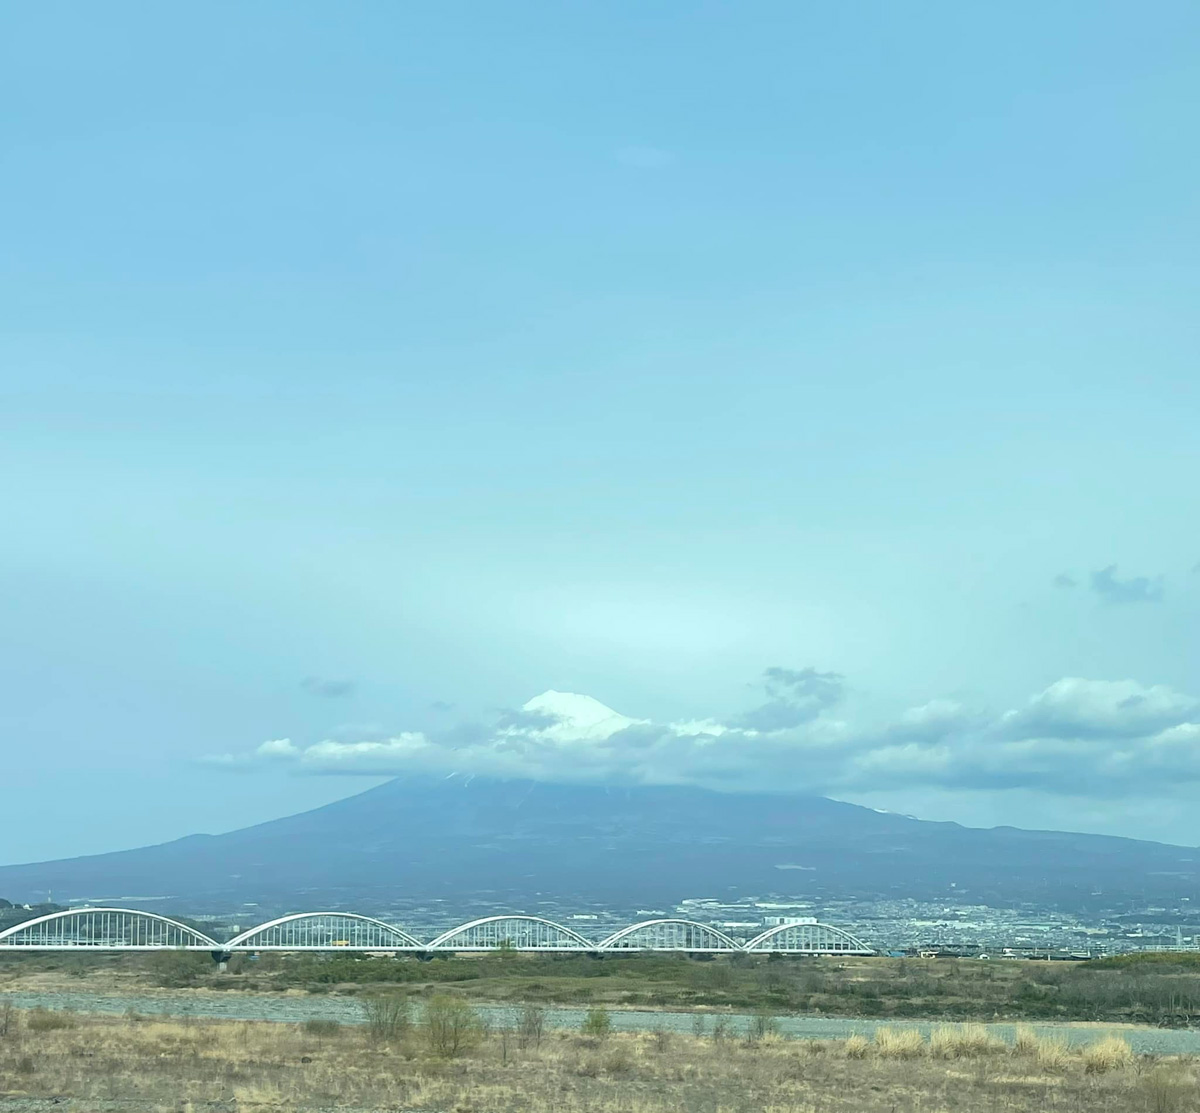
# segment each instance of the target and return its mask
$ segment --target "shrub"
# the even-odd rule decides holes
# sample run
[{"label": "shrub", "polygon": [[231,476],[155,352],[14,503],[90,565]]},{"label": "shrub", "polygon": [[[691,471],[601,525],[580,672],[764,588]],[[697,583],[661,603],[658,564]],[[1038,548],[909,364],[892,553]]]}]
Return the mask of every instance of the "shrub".
[{"label": "shrub", "polygon": [[930,1052],[936,1057],[948,1059],[977,1056],[1006,1050],[1003,1041],[991,1034],[983,1024],[963,1024],[955,1026],[939,1026],[930,1035]]},{"label": "shrub", "polygon": [[167,988],[178,988],[192,986],[205,976],[212,973],[215,967],[211,957],[203,953],[172,949],[154,953],[148,956],[147,964],[158,985]]},{"label": "shrub", "polygon": [[1068,1045],[1064,1040],[1057,1038],[1039,1038],[1037,1042],[1036,1055],[1038,1065],[1044,1069],[1061,1070],[1066,1066],[1070,1059],[1071,1053]]},{"label": "shrub", "polygon": [[518,1023],[518,1043],[523,1050],[530,1046],[539,1047],[542,1041],[545,1029],[546,1011],[542,1006],[527,1004],[522,1008]]},{"label": "shrub", "polygon": [[1039,1039],[1035,1031],[1027,1025],[1019,1025],[1016,1029],[1013,1050],[1015,1054],[1032,1057],[1037,1054]]},{"label": "shrub", "polygon": [[863,1036],[859,1034],[853,1034],[844,1041],[843,1049],[847,1058],[854,1059],[861,1059],[866,1057],[870,1049],[870,1042]]},{"label": "shrub", "polygon": [[78,1021],[74,1014],[68,1011],[53,1011],[39,1007],[30,1011],[26,1020],[26,1027],[33,1032],[46,1032],[77,1027]]},{"label": "shrub", "polygon": [[757,1042],[769,1036],[777,1035],[779,1027],[778,1022],[769,1010],[763,1009],[757,1009],[750,1022],[747,1034],[747,1038],[752,1042]]},{"label": "shrub", "polygon": [[483,1024],[478,1014],[463,999],[440,993],[431,998],[425,1006],[424,1018],[424,1032],[430,1047],[435,1054],[448,1058],[456,1056],[477,1046],[483,1035]]},{"label": "shrub", "polygon": [[368,1031],[370,1038],[377,1041],[393,1040],[403,1037],[411,1026],[410,1010],[407,998],[398,994],[375,994],[361,998],[361,1006],[365,1014]]},{"label": "shrub", "polygon": [[607,1055],[604,1061],[604,1071],[610,1075],[620,1076],[630,1074],[634,1067],[634,1059],[628,1047],[620,1046]]},{"label": "shrub", "polygon": [[1200,953],[1192,952],[1142,952],[1105,957],[1088,962],[1088,968],[1096,970],[1147,967],[1173,967],[1181,969],[1200,967]]},{"label": "shrub", "polygon": [[1190,1088],[1188,1080],[1177,1072],[1159,1068],[1147,1074],[1140,1083],[1149,1113],[1175,1113],[1181,1109]]},{"label": "shrub", "polygon": [[588,1010],[581,1027],[581,1032],[585,1035],[597,1039],[605,1039],[611,1031],[611,1018],[608,1010],[602,1007],[595,1007]]},{"label": "shrub", "polygon": [[916,1058],[925,1052],[925,1044],[920,1032],[914,1029],[901,1030],[888,1027],[878,1028],[874,1035],[875,1052],[882,1058]]},{"label": "shrub", "polygon": [[601,1069],[601,1065],[596,1056],[592,1055],[580,1059],[576,1064],[574,1068],[575,1073],[581,1077],[594,1078],[600,1074]]},{"label": "shrub", "polygon": [[1086,1072],[1096,1074],[1123,1069],[1132,1063],[1134,1058],[1133,1052],[1128,1042],[1119,1037],[1109,1036],[1088,1045],[1083,1049],[1083,1059]]}]

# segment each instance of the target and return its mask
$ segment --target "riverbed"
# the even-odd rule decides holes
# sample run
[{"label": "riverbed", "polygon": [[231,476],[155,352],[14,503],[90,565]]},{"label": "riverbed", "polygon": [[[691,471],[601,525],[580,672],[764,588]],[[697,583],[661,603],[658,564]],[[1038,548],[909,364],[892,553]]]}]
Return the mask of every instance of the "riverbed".
[{"label": "riverbed", "polygon": [[[7,1001],[17,1008],[36,1008],[116,1015],[131,1013],[212,1019],[284,1022],[326,1019],[348,1024],[364,1023],[363,1004],[353,997],[183,991],[156,994],[114,993],[72,991],[0,992],[0,1004]],[[1031,1025],[1039,1034],[1056,1036],[1072,1044],[1084,1044],[1110,1032],[1122,1035],[1138,1053],[1163,1055],[1200,1054],[1200,1030],[1163,1029],[1131,1025],[1079,1024]],[[940,1021],[872,1020],[804,1016],[778,1016],[775,1024],[782,1037],[798,1039],[841,1039],[857,1033],[869,1037],[879,1028],[916,1029],[926,1036]],[[726,1018],[733,1034],[744,1033],[754,1017],[744,1014],[609,1009],[613,1030],[695,1032],[700,1024],[710,1033],[719,1015]],[[547,1027],[578,1030],[587,1012],[584,1008],[546,1008]],[[475,1005],[476,1009],[491,1026],[514,1025],[520,1009],[502,1005]],[[987,1023],[991,1032],[1011,1043],[1016,1032],[1013,1023]]]}]

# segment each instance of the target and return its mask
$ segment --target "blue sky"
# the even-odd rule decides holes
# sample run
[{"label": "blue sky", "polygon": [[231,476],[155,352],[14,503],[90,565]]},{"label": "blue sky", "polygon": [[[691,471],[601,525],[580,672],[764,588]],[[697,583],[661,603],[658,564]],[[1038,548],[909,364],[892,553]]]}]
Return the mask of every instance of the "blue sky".
[{"label": "blue sky", "polygon": [[[1200,780],[1200,600],[1197,149],[1193,140],[1200,10],[1193,4],[397,3],[217,3],[188,7],[113,2],[8,6],[0,49],[4,167],[0,236],[0,733],[6,818],[0,862],[104,850],[259,821],[350,793],[413,760],[407,742],[374,761],[252,760],[263,743],[348,746],[421,736],[447,771],[492,768],[489,748],[552,728],[503,718],[546,689],[589,695],[665,740],[647,777],[705,782],[707,766],[678,750],[679,724],[709,722],[738,732],[743,774],[937,818],[1100,830],[1200,844],[1190,801]],[[762,692],[766,669],[837,674],[837,698],[763,742],[745,726],[780,697]],[[566,777],[574,759],[516,771]],[[812,746],[851,756],[814,765]]]}]

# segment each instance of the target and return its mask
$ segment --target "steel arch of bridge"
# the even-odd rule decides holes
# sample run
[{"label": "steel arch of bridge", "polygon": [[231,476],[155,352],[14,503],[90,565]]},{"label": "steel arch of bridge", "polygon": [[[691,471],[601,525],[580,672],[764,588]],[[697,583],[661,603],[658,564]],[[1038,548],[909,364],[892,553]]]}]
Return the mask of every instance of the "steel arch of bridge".
[{"label": "steel arch of bridge", "polygon": [[223,945],[223,950],[325,950],[335,948],[353,950],[422,950],[425,946],[402,929],[377,919],[353,913],[332,912],[292,913],[240,933]]},{"label": "steel arch of bridge", "polygon": [[110,950],[154,950],[166,948],[209,951],[220,950],[222,946],[203,933],[178,921],[152,913],[116,908],[86,908],[56,912],[20,923],[0,933],[0,947],[25,948],[41,950],[69,950],[79,948]]},{"label": "steel arch of bridge", "polygon": [[489,950],[508,946],[514,949],[527,949],[564,951],[597,950],[597,945],[571,929],[544,918],[517,914],[508,914],[480,918],[444,932],[428,944],[427,950]]},{"label": "steel arch of bridge", "polygon": [[0,949],[138,951],[174,948],[219,953],[266,951],[365,951],[420,952],[487,951],[507,947],[523,951],[592,952],[671,951],[689,953],[768,953],[802,955],[871,955],[874,949],[845,930],[821,923],[785,924],[773,927],[743,943],[712,926],[684,919],[664,918],[635,923],[595,943],[570,928],[545,918],[515,913],[489,916],[458,925],[425,944],[399,927],[374,918],[346,912],[302,912],[280,917],[242,932],[226,942],[218,942],[197,929],[153,912],[104,907],[66,910],[34,918],[0,932]]},{"label": "steel arch of bridge", "polygon": [[771,928],[746,942],[741,949],[748,952],[763,952],[793,954],[846,954],[869,955],[876,953],[862,941],[842,929],[819,923],[783,924]]},{"label": "steel arch of bridge", "polygon": [[743,948],[740,944],[721,931],[708,925],[684,919],[665,918],[644,921],[630,925],[613,934],[598,944],[599,950],[639,950],[701,952],[705,953],[739,951]]}]

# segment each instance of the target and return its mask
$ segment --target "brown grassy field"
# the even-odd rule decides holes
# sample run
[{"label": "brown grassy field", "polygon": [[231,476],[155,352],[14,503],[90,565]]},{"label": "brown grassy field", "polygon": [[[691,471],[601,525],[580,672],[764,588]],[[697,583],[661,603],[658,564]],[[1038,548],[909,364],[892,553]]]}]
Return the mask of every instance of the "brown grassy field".
[{"label": "brown grassy field", "polygon": [[633,1034],[483,1032],[467,1012],[460,1039],[447,1040],[447,1027],[431,1031],[421,1022],[348,1029],[324,1021],[301,1025],[228,1022],[196,1022],[51,1014],[36,1011],[0,1017],[0,1110],[20,1111],[47,1108],[39,1099],[57,1098],[65,1110],[375,1110],[459,1113],[1020,1113],[1079,1113],[1196,1113],[1198,1062],[1137,1058],[1122,1040],[1107,1036],[1078,1051],[1023,1031],[1013,1049],[997,1042],[980,1026],[942,1027],[927,1041],[909,1032],[884,1029],[874,1040],[783,1041],[765,1032],[759,1038]]}]

